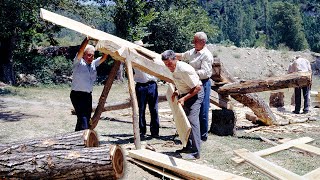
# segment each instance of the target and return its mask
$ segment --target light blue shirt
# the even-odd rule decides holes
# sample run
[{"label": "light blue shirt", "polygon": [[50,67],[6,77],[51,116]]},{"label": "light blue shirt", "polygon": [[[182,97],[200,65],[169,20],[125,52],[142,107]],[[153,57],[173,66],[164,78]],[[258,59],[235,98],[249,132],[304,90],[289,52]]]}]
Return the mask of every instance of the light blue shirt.
[{"label": "light blue shirt", "polygon": [[146,83],[150,81],[157,81],[157,78],[151,75],[141,71],[142,70],[137,69],[133,69],[135,70],[134,78],[135,82],[142,83]]},{"label": "light blue shirt", "polygon": [[85,60],[82,58],[79,60],[76,59],[78,58],[74,58],[73,68],[73,72],[72,77],[73,77],[72,82],[71,89],[75,91],[79,91],[91,93],[92,92],[94,83],[97,77],[97,72],[96,67],[97,67],[101,64],[99,63],[101,58],[102,57],[96,58],[98,59],[93,60],[91,64],[87,64]]}]

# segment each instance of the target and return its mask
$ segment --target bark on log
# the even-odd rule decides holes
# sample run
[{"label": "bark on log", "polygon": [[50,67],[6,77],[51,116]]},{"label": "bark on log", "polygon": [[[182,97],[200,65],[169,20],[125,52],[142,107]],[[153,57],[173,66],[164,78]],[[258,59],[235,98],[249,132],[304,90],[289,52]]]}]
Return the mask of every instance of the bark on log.
[{"label": "bark on log", "polygon": [[87,147],[97,147],[99,146],[99,142],[96,134],[93,130],[87,130],[79,131],[71,133],[59,135],[52,137],[22,141],[4,144],[0,144],[0,155],[9,154],[13,154],[29,152],[46,151],[64,150],[68,150]]},{"label": "bark on log", "polygon": [[288,88],[300,87],[309,86],[311,82],[311,73],[307,72],[299,72],[295,73],[287,74],[286,75],[275,77],[270,77],[265,79],[259,80],[250,80],[246,81],[236,82],[229,84],[227,84],[223,86],[218,89],[218,93],[225,94],[244,94],[258,92],[268,91],[281,89]]},{"label": "bark on log", "polygon": [[[239,102],[250,108],[254,113],[261,121],[264,125],[276,125],[280,123],[278,122],[277,122],[275,117],[270,108],[261,98],[259,98],[257,94],[253,93],[249,94],[237,95],[232,95],[230,96]],[[233,77],[231,75],[224,67],[219,58],[215,58],[213,65],[214,70],[213,71],[212,79],[217,81],[218,82],[236,82],[237,80]],[[219,69],[221,70],[217,70],[217,67],[221,68]]]},{"label": "bark on log", "polygon": [[124,159],[122,151],[119,146],[112,146],[108,146],[93,148],[84,148],[73,150],[42,151],[33,153],[29,152],[25,153],[0,155],[0,177],[6,179],[117,179],[122,177],[124,172]]}]

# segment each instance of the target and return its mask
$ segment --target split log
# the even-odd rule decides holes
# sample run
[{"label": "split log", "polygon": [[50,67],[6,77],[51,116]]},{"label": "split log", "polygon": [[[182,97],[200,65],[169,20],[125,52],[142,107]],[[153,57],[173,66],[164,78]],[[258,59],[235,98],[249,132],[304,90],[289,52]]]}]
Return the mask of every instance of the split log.
[{"label": "split log", "polygon": [[272,92],[270,93],[269,102],[269,106],[272,107],[283,107],[284,105],[284,92]]},{"label": "split log", "polygon": [[231,110],[226,109],[222,109],[220,110],[212,110],[212,122],[210,130],[210,132],[217,135],[222,136],[235,135],[236,119],[235,113]]},{"label": "split log", "polygon": [[218,89],[218,93],[231,95],[232,94],[244,94],[258,92],[268,91],[282,89],[287,88],[291,88],[309,86],[311,83],[311,73],[309,72],[297,72],[295,73],[287,74],[280,76],[274,77],[270,77],[265,79],[259,80],[251,80],[236,82],[229,84],[227,84],[223,86]]},{"label": "split log", "polygon": [[[258,97],[258,95],[254,93],[249,93],[251,94],[240,94],[236,95],[236,94],[230,96],[239,102],[250,108],[254,113],[261,121],[264,125],[275,125],[279,124],[276,119],[270,108],[262,99]],[[212,79],[217,81],[218,82],[237,82],[237,80],[233,77],[231,75],[224,67],[219,58],[215,58],[213,65],[213,68],[217,69],[218,66],[221,69],[216,72],[214,69],[213,72]],[[219,73],[218,75],[216,74]]]},{"label": "split log", "polygon": [[99,143],[96,132],[88,129],[88,130],[79,131],[46,138],[32,140],[22,141],[4,144],[0,144],[0,155],[9,154],[13,154],[29,152],[46,151],[64,150],[68,150],[87,147],[98,147]]},{"label": "split log", "polygon": [[113,146],[106,146],[94,148],[85,148],[69,150],[46,151],[42,151],[13,154],[0,155],[0,177],[6,179],[117,179],[122,177],[124,172],[124,159],[122,151],[119,146]]},{"label": "split log", "polygon": [[252,113],[246,113],[245,115],[246,119],[252,121],[253,124],[256,124],[259,120],[257,116]]}]

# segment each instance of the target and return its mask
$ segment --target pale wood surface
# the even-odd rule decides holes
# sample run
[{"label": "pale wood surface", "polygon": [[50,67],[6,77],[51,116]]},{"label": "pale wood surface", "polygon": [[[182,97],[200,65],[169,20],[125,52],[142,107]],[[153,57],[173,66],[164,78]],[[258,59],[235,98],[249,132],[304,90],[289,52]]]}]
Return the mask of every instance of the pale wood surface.
[{"label": "pale wood surface", "polygon": [[265,79],[257,80],[251,80],[236,82],[229,84],[227,84],[223,86],[218,89],[218,92],[222,94],[244,94],[258,92],[268,91],[281,89],[288,88],[300,87],[309,86],[311,82],[311,73],[307,72],[296,72],[298,73],[293,73],[275,77],[270,77]]},{"label": "pale wood surface", "polygon": [[300,180],[304,179],[304,178],[282,167],[268,161],[260,157],[260,156],[245,149],[241,149],[233,151],[242,158],[246,160],[245,161],[251,164],[261,170],[268,175],[269,175],[274,178],[278,179],[287,180]]},{"label": "pale wood surface", "polygon": [[238,180],[247,179],[247,178],[236,175],[226,172],[215,169],[188,161],[180,159],[163,154],[143,149],[139,150],[133,150],[129,151],[129,156],[133,158],[158,166],[168,169],[177,173],[187,179],[203,179],[224,180]]},{"label": "pale wood surface", "polygon": [[178,103],[178,99],[176,97],[172,103],[171,97],[174,91],[174,86],[171,84],[169,84],[166,96],[167,96],[167,99],[173,114],[173,118],[181,141],[183,146],[185,147],[188,141],[189,136],[191,131],[191,126],[189,121],[180,103]]},{"label": "pale wood surface", "polygon": [[135,88],[135,84],[133,76],[133,71],[130,59],[127,59],[125,65],[126,63],[126,67],[128,79],[129,92],[130,94],[132,105],[132,112],[133,126],[134,138],[134,142],[136,149],[141,149],[140,137],[139,120],[139,112],[138,105]]},{"label": "pale wood surface", "polygon": [[316,169],[304,175],[303,177],[309,180],[319,180],[320,176],[320,168]]}]

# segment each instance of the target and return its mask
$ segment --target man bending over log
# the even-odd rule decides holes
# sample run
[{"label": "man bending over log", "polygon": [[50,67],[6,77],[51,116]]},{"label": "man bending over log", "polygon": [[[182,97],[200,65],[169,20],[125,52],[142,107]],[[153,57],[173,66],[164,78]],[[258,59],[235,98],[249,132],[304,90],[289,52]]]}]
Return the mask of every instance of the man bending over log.
[{"label": "man bending over log", "polygon": [[102,57],[95,59],[94,58],[95,47],[91,45],[88,45],[89,37],[86,37],[80,46],[80,48],[74,60],[73,65],[72,83],[71,88],[70,98],[75,110],[77,117],[77,121],[76,125],[75,130],[76,131],[84,130],[89,128],[89,122],[91,117],[92,107],[92,94],[93,86],[97,76],[97,67],[106,60],[107,56],[105,53]]},{"label": "man bending over log", "polygon": [[164,63],[172,73],[175,86],[176,89],[172,96],[172,101],[174,101],[175,96],[178,96],[178,101],[182,106],[190,123],[191,127],[191,131],[186,147],[180,150],[175,151],[181,153],[187,153],[187,155],[181,157],[184,159],[200,159],[200,143],[201,145],[199,118],[200,109],[204,96],[204,92],[202,87],[202,83],[194,68],[190,65],[184,62],[177,60],[174,51],[170,50],[162,52],[162,59]]}]

